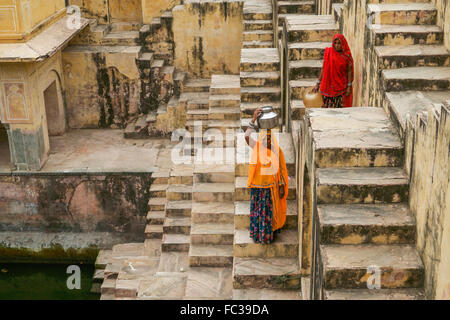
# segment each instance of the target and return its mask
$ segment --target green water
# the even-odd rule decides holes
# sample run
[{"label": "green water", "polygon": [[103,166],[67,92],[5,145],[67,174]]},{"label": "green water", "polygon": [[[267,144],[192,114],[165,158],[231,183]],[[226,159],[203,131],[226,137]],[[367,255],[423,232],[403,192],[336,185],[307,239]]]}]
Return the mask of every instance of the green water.
[{"label": "green water", "polygon": [[90,293],[94,271],[94,265],[78,265],[80,269],[81,286],[80,290],[76,289],[70,290],[67,286],[67,280],[72,274],[67,274],[67,269],[68,265],[52,265],[40,264],[36,265],[26,264],[0,264],[0,300],[95,300],[99,299],[99,294]]}]

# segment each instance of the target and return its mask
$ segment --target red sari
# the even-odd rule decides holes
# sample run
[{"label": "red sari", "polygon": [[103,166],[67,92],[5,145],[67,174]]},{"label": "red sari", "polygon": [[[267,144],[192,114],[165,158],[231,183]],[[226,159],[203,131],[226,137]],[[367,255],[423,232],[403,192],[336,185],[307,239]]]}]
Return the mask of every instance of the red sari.
[{"label": "red sari", "polygon": [[342,51],[339,52],[335,50],[333,46],[326,48],[324,55],[323,70],[323,74],[320,89],[321,94],[327,97],[343,96],[343,107],[352,107],[352,103],[353,87],[350,96],[345,96],[348,80],[348,65],[351,64],[354,70],[352,54],[345,38],[342,34],[336,34],[333,39],[333,43],[336,38],[340,39],[342,46]]}]

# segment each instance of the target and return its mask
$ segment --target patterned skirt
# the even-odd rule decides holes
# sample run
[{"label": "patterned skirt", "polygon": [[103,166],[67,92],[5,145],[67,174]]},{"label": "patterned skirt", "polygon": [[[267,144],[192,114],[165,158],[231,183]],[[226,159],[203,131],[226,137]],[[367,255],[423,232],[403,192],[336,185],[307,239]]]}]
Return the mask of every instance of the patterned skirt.
[{"label": "patterned skirt", "polygon": [[343,106],[343,95],[338,96],[332,97],[323,96],[324,105],[323,108],[342,108]]},{"label": "patterned skirt", "polygon": [[263,243],[267,244],[273,242],[274,238],[272,226],[273,216],[273,206],[272,202],[271,189],[267,188],[251,188],[250,220],[250,237],[257,243]]}]

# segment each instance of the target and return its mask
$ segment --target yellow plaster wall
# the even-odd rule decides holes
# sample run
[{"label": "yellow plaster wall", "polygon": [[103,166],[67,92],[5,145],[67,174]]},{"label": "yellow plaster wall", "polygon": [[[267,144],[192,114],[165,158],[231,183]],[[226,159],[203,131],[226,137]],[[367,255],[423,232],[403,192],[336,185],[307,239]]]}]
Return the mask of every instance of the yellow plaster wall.
[{"label": "yellow plaster wall", "polygon": [[226,2],[210,2],[202,1],[178,6],[173,9],[173,29],[175,44],[175,66],[180,69],[187,71],[199,77],[207,77],[214,73],[239,74],[240,62],[240,53],[242,45],[243,21],[243,3],[234,1]]},{"label": "yellow plaster wall", "polygon": [[0,0],[0,39],[6,39],[23,40],[28,38],[32,33],[40,30],[53,22],[65,12],[65,0]]},{"label": "yellow plaster wall", "polygon": [[108,9],[107,0],[69,0],[69,5],[74,5],[80,7],[84,17],[89,18],[96,18],[100,24],[104,24],[108,22]]},{"label": "yellow plaster wall", "polygon": [[143,24],[150,24],[154,18],[161,16],[163,12],[170,10],[177,5],[180,4],[180,0],[142,0],[142,6]]},{"label": "yellow plaster wall", "polygon": [[126,0],[128,1],[120,0],[109,0],[109,7],[111,18],[111,22],[124,21],[142,23],[142,0]]},{"label": "yellow plaster wall", "polygon": [[[139,113],[140,101],[140,77],[136,62],[138,51],[125,49],[110,52],[99,47],[79,46],[73,46],[63,51],[64,76],[67,89],[66,99],[67,107],[68,124],[70,128],[98,128],[101,121],[102,112],[114,112],[114,116],[123,117],[123,107],[127,99],[128,114],[133,115]],[[128,82],[129,92],[120,91],[124,82]],[[108,87],[109,82],[117,82],[118,88]],[[117,78],[111,79],[113,69]],[[108,95],[108,100],[103,99]]]}]

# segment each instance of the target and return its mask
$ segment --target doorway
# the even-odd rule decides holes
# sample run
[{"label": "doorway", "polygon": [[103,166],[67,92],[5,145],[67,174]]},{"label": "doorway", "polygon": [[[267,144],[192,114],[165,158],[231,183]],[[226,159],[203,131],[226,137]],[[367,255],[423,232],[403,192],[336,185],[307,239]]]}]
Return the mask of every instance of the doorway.
[{"label": "doorway", "polygon": [[46,114],[47,118],[48,134],[51,136],[59,136],[65,134],[65,119],[64,115],[61,111],[60,101],[59,103],[58,89],[56,81],[53,81],[49,87],[44,91],[44,97]]},{"label": "doorway", "polygon": [[4,170],[8,171],[10,168],[10,149],[9,145],[8,134],[5,126],[0,122],[0,171],[4,171]]}]

